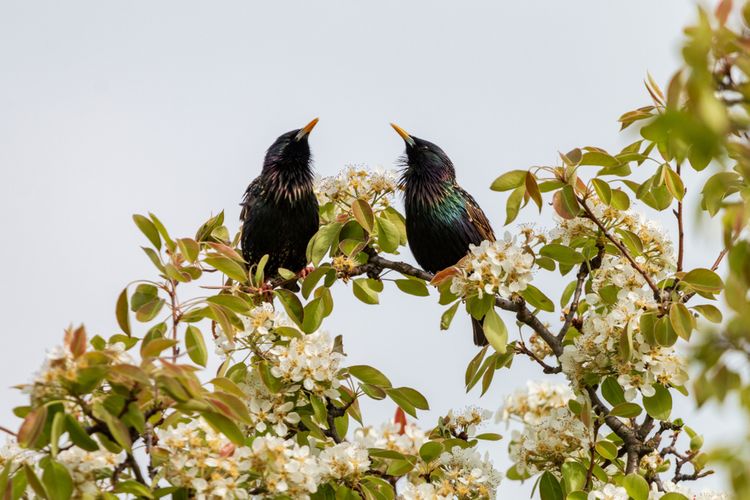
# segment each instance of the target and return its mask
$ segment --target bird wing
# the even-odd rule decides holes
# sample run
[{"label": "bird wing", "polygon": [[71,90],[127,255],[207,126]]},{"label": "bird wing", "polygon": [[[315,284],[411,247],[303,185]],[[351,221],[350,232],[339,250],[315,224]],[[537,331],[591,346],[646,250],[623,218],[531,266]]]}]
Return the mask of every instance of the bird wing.
[{"label": "bird wing", "polygon": [[486,216],[474,198],[462,188],[456,185],[455,187],[462,195],[466,201],[466,208],[469,219],[481,236],[483,240],[495,241],[495,236],[490,223]]},{"label": "bird wing", "polygon": [[254,179],[248,187],[241,202],[242,210],[240,216],[240,220],[244,222],[249,218],[251,209],[255,204],[255,203],[262,192],[263,188],[260,177]]}]

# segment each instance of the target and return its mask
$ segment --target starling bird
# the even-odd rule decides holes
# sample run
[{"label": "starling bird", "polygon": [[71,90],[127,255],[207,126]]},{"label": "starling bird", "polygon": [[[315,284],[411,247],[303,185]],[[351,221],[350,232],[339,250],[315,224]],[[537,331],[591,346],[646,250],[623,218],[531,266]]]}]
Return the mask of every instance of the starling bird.
[{"label": "starling bird", "polygon": [[[412,136],[395,124],[390,124],[406,143],[406,153],[403,160],[405,167],[401,178],[404,194],[406,229],[410,248],[418,264],[427,271],[435,273],[454,265],[467,254],[470,244],[478,245],[484,240],[495,241],[495,236],[487,218],[472,196],[458,185],[453,164],[443,150],[431,142]],[[472,317],[472,322],[475,344],[480,346],[487,345],[481,322]]]},{"label": "starling bird", "polygon": [[319,120],[315,118],[303,128],[290,131],[280,136],[267,150],[261,174],[247,187],[242,204],[241,221],[243,222],[241,240],[243,257],[249,265],[257,264],[266,253],[270,256],[265,268],[267,276],[275,275],[279,267],[298,273],[307,265],[306,248],[309,241],[319,228],[318,202],[313,190],[313,173],[311,167],[311,154],[307,137]]}]

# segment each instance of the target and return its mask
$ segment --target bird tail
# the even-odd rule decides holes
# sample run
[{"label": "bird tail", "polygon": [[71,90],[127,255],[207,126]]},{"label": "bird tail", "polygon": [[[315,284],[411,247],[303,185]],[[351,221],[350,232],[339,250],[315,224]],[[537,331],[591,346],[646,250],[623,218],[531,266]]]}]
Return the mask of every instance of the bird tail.
[{"label": "bird tail", "polygon": [[484,346],[488,345],[488,341],[484,333],[481,321],[478,320],[472,317],[473,337],[475,346]]}]

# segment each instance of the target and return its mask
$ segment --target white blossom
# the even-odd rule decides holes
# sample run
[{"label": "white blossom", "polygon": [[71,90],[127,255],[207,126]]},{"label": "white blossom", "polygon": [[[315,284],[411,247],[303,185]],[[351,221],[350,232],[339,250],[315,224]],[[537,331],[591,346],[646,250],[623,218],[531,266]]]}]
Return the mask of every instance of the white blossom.
[{"label": "white blossom", "polygon": [[569,400],[574,398],[573,392],[568,384],[555,384],[545,381],[528,381],[525,389],[519,389],[513,394],[506,397],[504,405],[498,415],[503,420],[507,422],[511,417],[516,417],[526,424],[537,424],[554,409],[565,408]]},{"label": "white blossom", "polygon": [[601,488],[593,490],[588,493],[588,500],[628,500],[629,496],[625,488],[611,484],[606,484]]},{"label": "white blossom", "polygon": [[287,382],[300,383],[306,390],[332,397],[338,397],[338,392],[334,390],[340,386],[340,381],[336,375],[344,355],[334,351],[334,342],[327,333],[319,331],[299,338],[292,338],[288,345],[277,344],[269,350],[272,375]]},{"label": "white blossom", "polygon": [[396,171],[378,168],[373,170],[356,166],[348,166],[335,176],[316,179],[314,188],[320,205],[332,203],[334,216],[349,211],[352,203],[358,198],[368,202],[375,212],[379,212],[391,206],[395,192],[399,189]]},{"label": "white blossom", "polygon": [[61,451],[57,456],[57,461],[64,465],[68,470],[72,479],[74,488],[74,497],[78,498],[88,495],[96,497],[103,491],[107,490],[110,483],[109,478],[114,470],[125,458],[125,452],[115,454],[103,449],[90,452],[74,446],[66,450]]},{"label": "white blossom", "polygon": [[397,451],[403,454],[409,454],[414,455],[418,454],[419,449],[427,440],[425,433],[413,423],[407,423],[402,430],[400,425],[393,422],[382,424],[378,429],[369,426],[356,429],[353,436],[352,441],[359,444],[365,448],[379,448]]},{"label": "white blossom", "polygon": [[515,239],[508,232],[502,240],[491,242],[486,240],[478,245],[469,245],[469,254],[457,265],[458,273],[452,278],[451,292],[462,297],[476,294],[480,297],[484,294],[498,294],[505,297],[525,290],[533,278],[532,270],[534,262],[534,256],[530,251],[517,244]]},{"label": "white blossom", "polygon": [[355,480],[369,469],[370,465],[370,461],[367,449],[356,443],[342,442],[331,447],[324,449],[318,457],[324,476],[334,479]]}]

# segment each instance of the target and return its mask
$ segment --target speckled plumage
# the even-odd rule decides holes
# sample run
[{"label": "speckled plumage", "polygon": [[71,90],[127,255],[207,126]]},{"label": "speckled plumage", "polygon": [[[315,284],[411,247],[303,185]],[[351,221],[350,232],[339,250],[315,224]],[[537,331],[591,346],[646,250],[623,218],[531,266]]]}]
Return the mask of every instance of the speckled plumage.
[{"label": "speckled plumage", "polygon": [[[468,253],[470,243],[477,245],[484,240],[494,241],[495,237],[489,221],[472,196],[458,185],[453,164],[440,147],[428,141],[407,135],[411,142],[402,135],[406,142],[406,154],[403,160],[404,166],[401,182],[404,189],[406,228],[410,248],[418,264],[427,271],[435,273],[455,264]],[[473,320],[475,345],[486,345],[487,341],[480,322]]]},{"label": "speckled plumage", "polygon": [[243,258],[251,265],[257,264],[266,253],[270,256],[266,266],[266,274],[273,277],[280,267],[299,273],[307,264],[306,253],[307,243],[317,230],[319,225],[318,204],[313,189],[313,173],[311,167],[311,157],[307,133],[299,138],[302,128],[281,135],[267,151],[261,174],[250,184],[245,193],[242,205],[241,219],[243,223],[241,237]]}]

